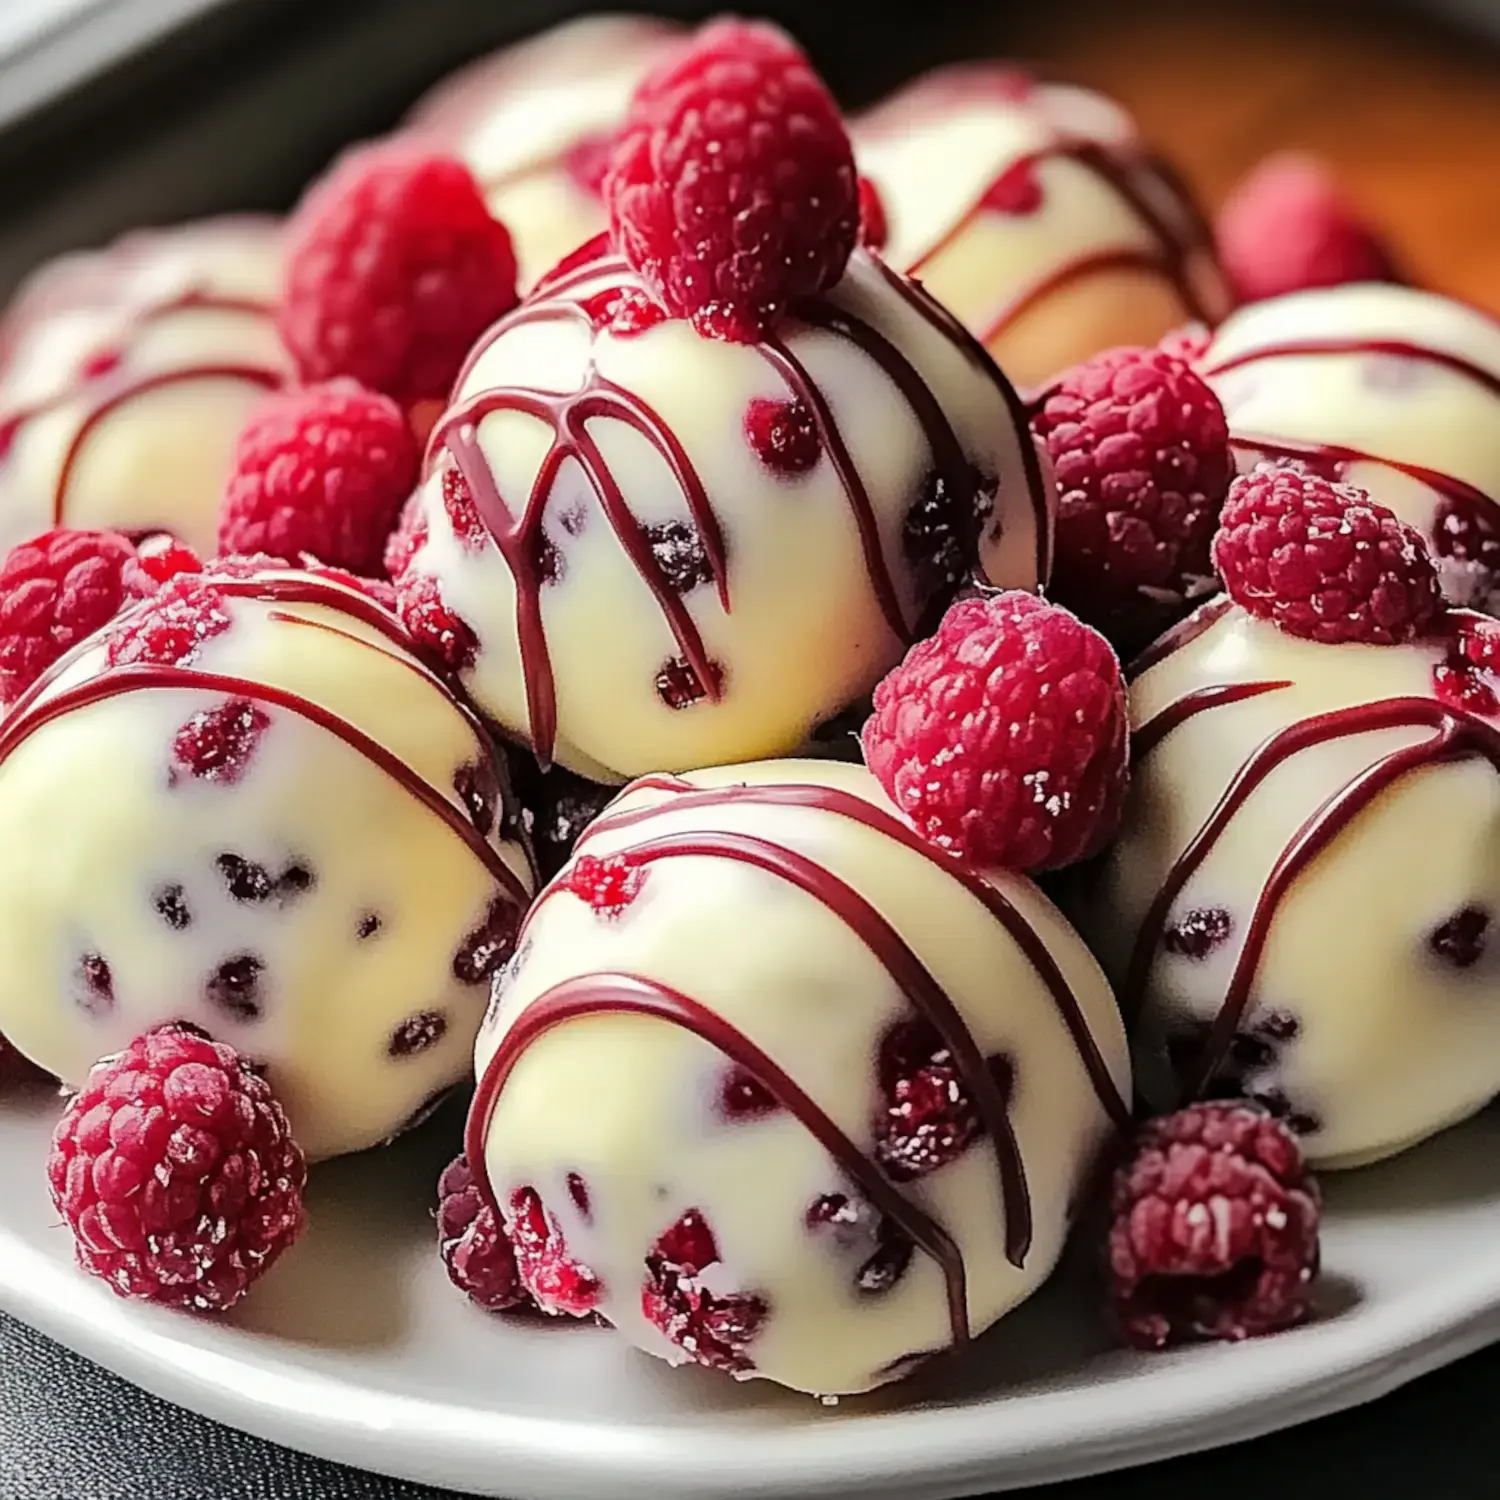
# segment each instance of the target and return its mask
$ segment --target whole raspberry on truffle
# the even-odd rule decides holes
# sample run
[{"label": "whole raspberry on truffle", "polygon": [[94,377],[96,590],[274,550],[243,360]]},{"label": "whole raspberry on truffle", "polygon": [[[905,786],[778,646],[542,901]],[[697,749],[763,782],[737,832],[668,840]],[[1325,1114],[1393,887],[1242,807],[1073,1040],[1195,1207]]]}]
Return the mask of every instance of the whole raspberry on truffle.
[{"label": "whole raspberry on truffle", "polygon": [[1105,638],[1064,609],[1023,592],[1003,592],[959,600],[947,611],[934,637],[918,643],[877,688],[862,739],[867,766],[921,834],[974,864],[1024,870],[1047,870],[1085,859],[1101,849],[1117,825],[1127,782],[1127,709],[1118,660]]},{"label": "whole raspberry on truffle", "polygon": [[203,563],[194,550],[186,544],[165,533],[157,533],[136,543],[135,557],[125,568],[122,579],[126,593],[132,601],[153,597],[165,585],[180,574],[202,572]]},{"label": "whole raspberry on truffle", "polygon": [[1297,466],[1264,464],[1232,485],[1213,547],[1214,560],[1230,597],[1252,614],[1272,622],[1288,634],[1325,643],[1401,644],[1429,632],[1440,619],[1443,607],[1437,574],[1421,535],[1356,487],[1330,481]]},{"label": "whole raspberry on truffle", "polygon": [[477,1305],[493,1312],[511,1309],[530,1302],[530,1296],[520,1282],[515,1255],[503,1226],[497,1222],[494,1211],[483,1200],[466,1157],[461,1154],[445,1169],[439,1181],[438,1234],[440,1252],[451,1280]]},{"label": "whole raspberry on truffle", "polygon": [[1239,1340],[1289,1328],[1309,1316],[1309,1293],[1319,1268],[1320,1193],[1291,1130],[1260,1107],[1230,1100],[1200,1103],[1144,1125],[1114,1179],[1108,1249],[1111,1313],[1122,1336],[1135,1347],[1158,1350],[1186,1340]]},{"label": "whole raspberry on truffle", "polygon": [[1402,281],[1389,248],[1346,202],[1330,169],[1316,158],[1297,153],[1282,153],[1266,159],[1239,185],[1219,213],[1216,231],[1221,262],[1240,300],[1252,302],[1303,290],[1360,282]]},{"label": "whole raspberry on truffle", "polygon": [[491,216],[472,173],[457,160],[415,144],[396,141],[347,153],[304,197],[288,224],[285,277],[278,321],[281,334],[305,383],[349,376],[404,403],[445,398],[466,353],[481,332],[517,304],[516,263],[508,230]]},{"label": "whole raspberry on truffle", "polygon": [[1197,597],[1214,589],[1209,548],[1234,467],[1224,410],[1212,391],[1182,360],[1162,350],[1125,348],[1103,353],[1066,372],[1051,387],[1031,423],[1056,472],[1059,499],[1054,572],[1048,592],[1130,654],[1156,636]]},{"label": "whole raspberry on truffle", "polygon": [[202,1311],[230,1309],[302,1232],[305,1161],[270,1086],[230,1048],[184,1027],[170,1026],[140,1037],[120,1054],[97,1063],[55,1129],[47,1169],[53,1202],[73,1232],[79,1264],[123,1296]]},{"label": "whole raspberry on truffle", "polygon": [[386,542],[418,477],[419,453],[402,411],[394,401],[347,380],[318,387],[295,388],[272,396],[256,410],[238,438],[220,517],[218,542],[221,553],[266,554],[292,563],[308,555],[332,566],[368,576],[381,570]]},{"label": "whole raspberry on truffle", "polygon": [[12,703],[67,651],[112,619],[126,601],[124,575],[135,558],[135,549],[127,538],[113,532],[55,529],[12,549],[0,564],[0,702]]},{"label": "whole raspberry on truffle", "polygon": [[642,83],[616,144],[604,191],[617,246],[671,313],[691,318],[701,333],[754,342],[791,300],[821,292],[840,280],[856,241],[860,220],[859,193],[850,140],[837,106],[804,54],[778,27],[727,18],[708,25]]}]

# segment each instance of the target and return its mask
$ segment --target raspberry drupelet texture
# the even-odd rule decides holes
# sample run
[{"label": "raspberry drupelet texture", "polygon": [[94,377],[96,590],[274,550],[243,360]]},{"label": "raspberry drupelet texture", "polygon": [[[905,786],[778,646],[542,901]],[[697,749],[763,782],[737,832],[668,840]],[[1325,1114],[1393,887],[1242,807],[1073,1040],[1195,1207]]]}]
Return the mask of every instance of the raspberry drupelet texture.
[{"label": "raspberry drupelet texture", "polygon": [[123,580],[127,595],[133,600],[153,597],[162,587],[180,574],[203,572],[203,562],[191,547],[162,532],[146,538],[137,543],[135,557],[124,569]]},{"label": "raspberry drupelet texture", "polygon": [[1359,282],[1398,282],[1402,280],[1390,250],[1346,202],[1330,169],[1316,158],[1293,152],[1268,157],[1239,185],[1219,213],[1216,231],[1221,262],[1240,301],[1252,302],[1303,290]]},{"label": "raspberry drupelet texture", "polygon": [[256,411],[238,439],[220,518],[218,544],[222,553],[262,553],[293,563],[309,555],[328,565],[371,576],[381,569],[387,540],[417,479],[419,454],[402,410],[394,401],[346,380],[319,387],[304,387],[277,394]]},{"label": "raspberry drupelet texture", "polygon": [[305,196],[288,225],[286,270],[278,322],[303,381],[320,382],[346,375],[405,404],[444,399],[465,355],[479,334],[517,303],[515,258],[508,230],[490,216],[479,186],[461,161],[403,141],[362,148],[345,155]]},{"label": "raspberry drupelet texture", "polygon": [[515,1191],[508,1205],[502,1205],[506,1232],[512,1244],[520,1280],[542,1313],[586,1317],[598,1310],[606,1290],[596,1274],[570,1255],[563,1232],[537,1192],[528,1186]]},{"label": "raspberry drupelet texture", "polygon": [[188,572],[172,578],[142,605],[128,613],[109,634],[108,663],[113,667],[137,664],[175,665],[191,662],[201,645],[229,628],[232,622],[220,594],[206,575]]},{"label": "raspberry drupelet texture", "polygon": [[79,1263],[122,1295],[206,1312],[228,1310],[295,1240],[303,1228],[304,1157],[268,1084],[229,1047],[186,1028],[168,1027],[140,1037],[119,1055],[98,1063],[56,1127],[47,1169],[53,1202],[74,1233]]},{"label": "raspberry drupelet texture", "polygon": [[933,842],[977,864],[1024,870],[1048,870],[1086,858],[1102,849],[1118,822],[1127,781],[1127,711],[1119,664],[1107,640],[1066,610],[1026,593],[1004,592],[963,599],[950,608],[933,637],[917,644],[875,690],[874,713],[862,733],[866,764],[916,828]]},{"label": "raspberry drupelet texture", "polygon": [[472,628],[445,605],[437,579],[429,574],[406,576],[398,591],[398,604],[401,617],[417,646],[435,664],[448,671],[461,672],[473,666],[478,654],[478,641]]},{"label": "raspberry drupelet texture", "polygon": [[437,1219],[439,1250],[451,1280],[477,1305],[489,1311],[503,1311],[527,1305],[531,1300],[520,1280],[514,1250],[491,1208],[484,1203],[466,1158],[461,1154],[445,1169],[439,1181]]},{"label": "raspberry drupelet texture", "polygon": [[1210,1101],[1146,1123],[1114,1179],[1108,1247],[1111,1312],[1120,1334],[1135,1347],[1158,1350],[1186,1340],[1240,1340],[1290,1327],[1308,1317],[1310,1291],[1318,1271],[1320,1195],[1292,1131],[1265,1111],[1242,1101]]},{"label": "raspberry drupelet texture", "polygon": [[1059,498],[1055,564],[1050,593],[1129,654],[1148,642],[1213,585],[1209,548],[1234,469],[1225,414],[1213,392],[1182,360],[1162,350],[1126,348],[1105,352],[1066,372],[1050,388],[1031,424],[1055,466]]},{"label": "raspberry drupelet texture", "polygon": [[0,564],[0,702],[12,703],[67,651],[112,619],[127,599],[125,575],[135,557],[135,549],[126,538],[114,532],[56,529],[12,549]]},{"label": "raspberry drupelet texture", "polygon": [[826,290],[840,279],[856,241],[860,220],[859,192],[850,141],[836,104],[802,51],[775,26],[729,19],[711,23],[642,83],[617,142],[604,190],[617,246],[672,314],[691,318],[701,333],[753,342],[793,299]]},{"label": "raspberry drupelet texture", "polygon": [[1430,632],[1442,617],[1443,607],[1437,574],[1421,535],[1355,486],[1335,483],[1296,466],[1265,464],[1233,484],[1213,546],[1213,558],[1231,598],[1252,614],[1272,622],[1290,635],[1325,643],[1402,644]]}]

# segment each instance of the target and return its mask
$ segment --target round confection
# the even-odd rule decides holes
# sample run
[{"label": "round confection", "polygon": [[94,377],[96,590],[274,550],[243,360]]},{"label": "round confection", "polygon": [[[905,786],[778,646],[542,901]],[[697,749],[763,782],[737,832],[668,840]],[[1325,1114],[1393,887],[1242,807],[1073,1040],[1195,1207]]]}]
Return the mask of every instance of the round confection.
[{"label": "round confection", "polygon": [[219,509],[235,439],[258,400],[285,381],[289,368],[272,321],[280,274],[279,232],[270,219],[219,220],[131,234],[103,251],[72,254],[40,269],[22,289],[0,328],[0,548],[60,525],[139,532],[168,530],[206,554],[214,550]]},{"label": "round confection", "polygon": [[1239,465],[1245,470],[1266,459],[1294,459],[1358,486],[1427,536],[1446,592],[1455,602],[1492,612],[1500,605],[1500,325],[1476,310],[1427,291],[1373,284],[1299,293],[1246,307],[1219,328],[1198,366],[1225,406]]},{"label": "round confection", "polygon": [[611,807],[534,909],[479,1037],[468,1159],[481,1162],[533,1290],[567,1293],[566,1312],[596,1310],[646,1352],[825,1395],[869,1390],[989,1327],[1046,1280],[1130,1088],[1126,1038],[1107,983],[1079,938],[1035,886],[1017,874],[974,871],[917,838],[862,767],[788,760],[639,780]]},{"label": "round confection", "polygon": [[919,288],[860,251],[832,293],[797,307],[770,341],[756,346],[705,338],[650,303],[634,273],[601,248],[549,280],[477,346],[433,435],[418,527],[424,536],[400,585],[409,622],[441,600],[441,634],[472,695],[505,729],[547,757],[598,781],[792,752],[873,686],[952,592],[976,570],[998,586],[1032,588],[1046,575],[1055,500],[1014,390],[981,348]]},{"label": "round confection", "polygon": [[1229,309],[1229,298],[1206,225],[1178,177],[1139,139],[1133,121],[1113,102],[1081,88],[1040,84],[996,64],[944,68],[919,79],[853,123],[859,169],[876,185],[889,234],[884,251],[889,261],[915,275],[981,339],[1019,385],[1034,386],[1108,346],[1150,344],[1188,319],[1214,323]]},{"label": "round confection", "polygon": [[520,287],[527,288],[559,260],[608,226],[601,188],[611,142],[638,84],[681,34],[670,22],[642,16],[606,15],[571,21],[466,67],[436,87],[414,110],[406,128],[450,147],[466,161],[483,188],[491,210],[510,230],[517,255]]},{"label": "round confection", "polygon": [[1130,689],[1135,769],[1121,835],[1078,913],[1135,1026],[1138,1074],[1149,1097],[1166,1107],[1187,1093],[1248,1094],[1291,1123],[1313,1163],[1341,1167],[1388,1156],[1478,1110],[1500,1089],[1500,837],[1500,699],[1485,660],[1495,661],[1493,627],[1480,615],[1460,614],[1451,637],[1398,646],[1318,645],[1217,601],[1164,641]]},{"label": "round confection", "polygon": [[513,830],[490,744],[450,690],[413,657],[398,621],[352,588],[303,572],[242,572],[233,578],[183,579],[76,650],[10,712],[0,734],[0,1031],[11,1045],[71,1086],[81,1085],[91,1064],[156,1025],[190,1022],[264,1069],[305,1151],[317,1158],[385,1141],[466,1074],[491,972],[507,957],[531,884],[529,858]]}]

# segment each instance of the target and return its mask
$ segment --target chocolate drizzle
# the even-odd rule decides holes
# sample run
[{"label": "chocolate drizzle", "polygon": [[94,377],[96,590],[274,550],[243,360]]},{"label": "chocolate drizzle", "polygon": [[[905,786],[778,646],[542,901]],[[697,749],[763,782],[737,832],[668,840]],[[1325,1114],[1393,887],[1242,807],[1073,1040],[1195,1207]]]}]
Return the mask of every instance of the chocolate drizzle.
[{"label": "chocolate drizzle", "polygon": [[1430,346],[1400,339],[1329,338],[1287,341],[1255,348],[1216,362],[1207,357],[1200,366],[1200,373],[1209,380],[1264,361],[1286,358],[1374,355],[1436,366],[1458,374],[1500,397],[1500,374],[1453,353]]},{"label": "chocolate drizzle", "polygon": [[1208,600],[1167,631],[1129,663],[1126,672],[1127,679],[1133,682],[1146,672],[1194,642],[1204,635],[1233,608],[1233,600],[1222,594]]},{"label": "chocolate drizzle", "polygon": [[1132,761],[1137,763],[1151,753],[1166,736],[1197,715],[1212,709],[1284,689],[1292,685],[1289,681],[1250,681],[1216,685],[1195,690],[1177,700],[1132,732],[1130,746]]}]

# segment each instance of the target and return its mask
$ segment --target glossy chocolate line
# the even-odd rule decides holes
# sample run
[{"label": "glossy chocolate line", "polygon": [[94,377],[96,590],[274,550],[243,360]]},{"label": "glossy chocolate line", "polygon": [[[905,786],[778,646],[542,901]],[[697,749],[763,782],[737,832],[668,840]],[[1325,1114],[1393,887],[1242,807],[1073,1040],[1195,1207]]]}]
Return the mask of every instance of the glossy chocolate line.
[{"label": "glossy chocolate line", "polygon": [[483,1201],[499,1216],[485,1150],[493,1115],[515,1066],[533,1043],[562,1025],[585,1017],[609,1014],[635,1014],[653,1017],[692,1033],[749,1074],[816,1139],[870,1203],[937,1263],[944,1277],[953,1345],[958,1349],[970,1342],[965,1265],[961,1251],[946,1229],[895,1188],[823,1110],[771,1058],[721,1016],[675,989],[631,974],[619,973],[575,977],[554,987],[523,1008],[503,1037],[479,1080],[466,1125],[465,1152]]},{"label": "glossy chocolate line", "polygon": [[1069,286],[1114,271],[1141,271],[1163,276],[1170,275],[1170,264],[1157,250],[1127,247],[1081,255],[1062,264],[1020,290],[991,317],[978,337],[987,344],[1004,333],[1038,304]]},{"label": "glossy chocolate line", "polygon": [[1133,682],[1151,669],[1202,637],[1233,608],[1233,601],[1226,595],[1220,594],[1199,606],[1189,615],[1168,630],[1130,662],[1126,669],[1127,680]]},{"label": "glossy chocolate line", "polygon": [[641,778],[626,789],[626,793],[657,791],[671,794],[673,800],[633,809],[606,810],[588,829],[588,838],[623,831],[664,813],[735,804],[807,808],[843,817],[897,842],[958,882],[1006,930],[1036,972],[1073,1042],[1102,1109],[1117,1129],[1129,1129],[1132,1114],[1114,1081],[1076,996],[1041,936],[1003,893],[964,863],[931,844],[901,820],[853,794],[814,784],[791,783],[771,786],[731,785],[704,789],[672,776],[659,774]]},{"label": "glossy chocolate line", "polygon": [[1292,686],[1291,681],[1253,681],[1223,684],[1197,689],[1174,701],[1131,733],[1130,746],[1132,764],[1137,764],[1147,756],[1172,732],[1196,716],[1215,708],[1247,700]]},{"label": "glossy chocolate line", "polygon": [[1500,396],[1500,374],[1448,351],[1397,339],[1329,339],[1293,340],[1252,349],[1216,363],[1206,358],[1199,372],[1211,379],[1260,362],[1291,357],[1331,357],[1355,355],[1379,355],[1432,365],[1452,371],[1479,385],[1494,395]]},{"label": "glossy chocolate line", "polygon": [[176,665],[132,664],[108,670],[31,707],[23,716],[13,713],[0,724],[0,765],[36,731],[65,715],[132,692],[179,689],[218,693],[289,711],[332,734],[381,771],[447,825],[474,854],[491,877],[521,906],[527,905],[529,894],[520,880],[463,811],[391,751],[339,715],[291,691],[248,679]]}]

